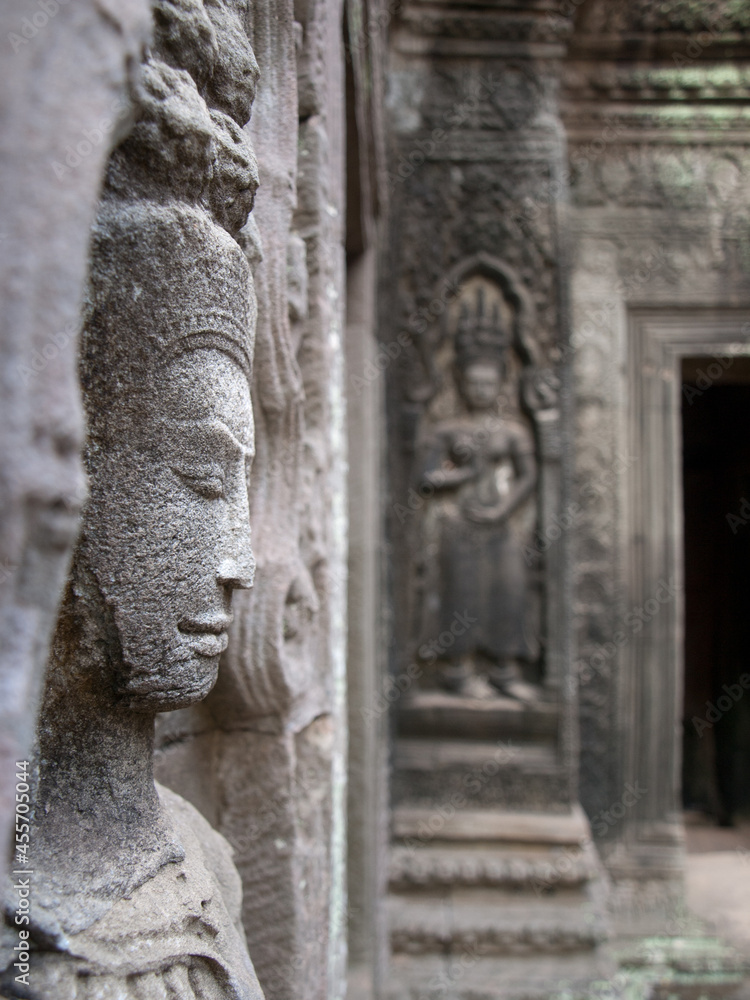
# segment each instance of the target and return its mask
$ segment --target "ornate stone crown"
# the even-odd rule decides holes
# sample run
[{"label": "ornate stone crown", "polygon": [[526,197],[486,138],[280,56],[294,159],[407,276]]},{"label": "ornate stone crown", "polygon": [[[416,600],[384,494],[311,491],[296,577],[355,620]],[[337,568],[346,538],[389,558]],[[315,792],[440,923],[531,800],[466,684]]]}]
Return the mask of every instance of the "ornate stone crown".
[{"label": "ornate stone crown", "polygon": [[[86,365],[84,392],[92,434],[120,433],[116,426],[121,408],[132,409],[134,397],[155,390],[162,367],[181,353],[202,348],[215,348],[229,355],[251,380],[256,312],[252,276],[242,249],[225,229],[216,224],[204,208],[178,202],[133,201],[122,205],[110,202],[103,205],[94,234],[93,246],[98,265],[92,276],[82,335],[82,355]],[[124,337],[123,330],[133,331]]]},{"label": "ornate stone crown", "polygon": [[488,312],[485,301],[485,290],[480,286],[477,291],[474,305],[463,296],[455,339],[456,363],[460,369],[465,369],[472,363],[483,360],[501,361],[511,341],[510,333],[506,327],[496,302]]}]

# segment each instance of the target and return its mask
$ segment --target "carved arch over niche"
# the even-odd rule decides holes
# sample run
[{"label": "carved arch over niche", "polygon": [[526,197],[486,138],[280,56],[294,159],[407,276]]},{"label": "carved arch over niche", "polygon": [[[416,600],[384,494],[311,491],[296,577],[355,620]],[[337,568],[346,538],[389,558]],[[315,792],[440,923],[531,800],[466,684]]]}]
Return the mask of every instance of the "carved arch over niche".
[{"label": "carved arch over niche", "polygon": [[[538,361],[538,353],[534,344],[533,333],[536,321],[536,308],[530,293],[514,269],[500,259],[482,252],[464,259],[451,270],[441,284],[441,290],[459,287],[475,277],[483,277],[498,286],[514,313],[512,345],[517,352],[524,367],[537,365]],[[441,340],[448,334],[444,319]]]},{"label": "carved arch over niche", "polygon": [[420,372],[405,384],[405,395],[408,400],[421,406],[429,404],[444,385],[439,358],[455,337],[455,307],[467,285],[479,277],[495,289],[502,298],[510,325],[509,346],[518,360],[518,373],[528,413],[536,421],[536,411],[557,406],[557,379],[553,372],[544,370],[535,338],[537,312],[533,298],[516,271],[502,260],[482,252],[463,259],[444,275],[431,294],[431,303],[441,305],[440,319],[435,316],[432,324],[419,335],[416,344]]}]

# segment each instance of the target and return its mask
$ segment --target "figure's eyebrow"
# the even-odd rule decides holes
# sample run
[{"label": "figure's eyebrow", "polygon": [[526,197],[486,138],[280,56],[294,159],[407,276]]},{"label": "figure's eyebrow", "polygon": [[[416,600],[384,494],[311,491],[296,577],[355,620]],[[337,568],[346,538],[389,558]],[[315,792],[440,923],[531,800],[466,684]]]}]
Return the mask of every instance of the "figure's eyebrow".
[{"label": "figure's eyebrow", "polygon": [[247,445],[242,443],[222,420],[215,418],[203,420],[177,420],[173,422],[180,426],[195,428],[203,431],[220,434],[235,453],[246,458],[253,458],[255,454],[254,445]]},{"label": "figure's eyebrow", "polygon": [[210,421],[210,429],[219,431],[231,444],[237,452],[247,458],[254,456],[254,446],[246,445],[239,441],[223,421],[215,419]]}]

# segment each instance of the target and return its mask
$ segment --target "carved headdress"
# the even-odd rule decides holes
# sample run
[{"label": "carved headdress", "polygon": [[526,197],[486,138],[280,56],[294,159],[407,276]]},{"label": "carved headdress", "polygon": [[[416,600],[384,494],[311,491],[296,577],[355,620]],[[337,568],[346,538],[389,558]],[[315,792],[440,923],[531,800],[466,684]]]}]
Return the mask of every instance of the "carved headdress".
[{"label": "carved headdress", "polygon": [[89,304],[82,333],[81,374],[91,437],[106,448],[122,435],[123,423],[139,422],[144,405],[158,405],[163,368],[181,353],[211,347],[229,356],[251,380],[256,314],[252,275],[239,244],[200,207],[174,201],[163,204],[143,200],[121,205],[103,204],[92,245],[99,266],[92,272]]},{"label": "carved headdress", "polygon": [[[212,347],[230,356],[251,380],[256,308],[252,277],[243,251],[234,238],[246,222],[258,183],[257,163],[242,125],[249,118],[257,73],[255,57],[235,11],[243,6],[241,0],[160,0],[155,6],[157,51],[141,66],[135,89],[137,121],[129,135],[112,154],[92,244],[93,266],[83,328],[81,373],[91,435],[102,440],[120,432],[119,422],[142,405],[143,397],[158,388],[160,370],[180,353]],[[207,59],[207,79],[187,73]],[[197,85],[201,85],[214,106],[209,108]],[[232,67],[239,73],[233,84]]]},{"label": "carved headdress", "polygon": [[460,371],[465,371],[468,366],[479,361],[491,361],[499,365],[503,364],[505,354],[511,342],[510,333],[505,324],[497,303],[488,311],[485,299],[485,291],[480,285],[476,291],[475,303],[468,301],[468,296],[463,297],[455,339],[456,363]]}]

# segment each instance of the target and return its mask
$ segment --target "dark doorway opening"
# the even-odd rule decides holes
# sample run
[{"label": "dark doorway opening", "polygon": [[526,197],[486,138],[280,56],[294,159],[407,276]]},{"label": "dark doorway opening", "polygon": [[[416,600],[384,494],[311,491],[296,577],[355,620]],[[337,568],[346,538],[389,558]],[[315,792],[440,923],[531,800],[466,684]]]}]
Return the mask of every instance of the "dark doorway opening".
[{"label": "dark doorway opening", "polygon": [[683,725],[683,806],[713,818],[719,825],[728,825],[750,810],[750,357],[683,358],[682,371],[682,413],[685,577],[685,679]]}]

